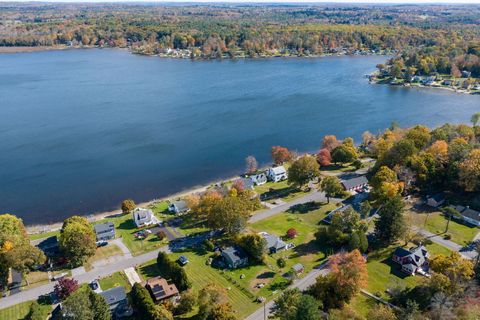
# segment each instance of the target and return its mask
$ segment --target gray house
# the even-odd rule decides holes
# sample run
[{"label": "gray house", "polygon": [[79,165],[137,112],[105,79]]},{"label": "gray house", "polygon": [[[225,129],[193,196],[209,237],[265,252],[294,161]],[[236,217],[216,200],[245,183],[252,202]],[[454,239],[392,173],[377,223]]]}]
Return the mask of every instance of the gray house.
[{"label": "gray house", "polygon": [[100,294],[105,300],[107,303],[114,319],[117,319],[130,316],[134,313],[128,301],[127,296],[125,290],[123,286],[119,286],[102,292]]},{"label": "gray house", "polygon": [[476,211],[467,206],[461,206],[459,205],[452,207],[456,210],[461,214],[463,220],[468,223],[476,226],[480,226],[480,212]]},{"label": "gray house", "polygon": [[429,254],[427,250],[424,246],[419,246],[409,250],[399,247],[393,252],[392,260],[400,265],[403,272],[410,275],[413,275],[417,272],[422,273],[420,272],[428,270],[428,264]]},{"label": "gray house", "polygon": [[244,251],[239,247],[228,247],[224,249],[223,249],[221,254],[224,261],[227,266],[231,269],[233,269],[245,266],[248,264],[248,257]]},{"label": "gray house", "polygon": [[186,201],[182,200],[178,200],[180,201],[175,201],[169,205],[168,209],[170,212],[174,212],[176,214],[181,214],[190,211],[190,210]]},{"label": "gray house", "polygon": [[445,200],[445,195],[442,193],[438,193],[431,196],[427,197],[427,205],[434,208],[437,208],[443,204],[444,204]]},{"label": "gray house", "polygon": [[351,179],[347,179],[342,181],[341,183],[345,190],[348,191],[352,191],[360,189],[368,186],[368,181],[366,177],[367,176],[362,175]]},{"label": "gray house", "polygon": [[96,236],[97,241],[106,241],[111,240],[115,238],[115,228],[113,223],[111,222],[105,222],[107,223],[98,224],[94,225],[94,229]]},{"label": "gray house", "polygon": [[266,240],[267,244],[267,248],[270,254],[276,253],[280,251],[285,250],[287,247],[287,243],[283,241],[280,237],[266,233],[262,233],[262,237]]}]

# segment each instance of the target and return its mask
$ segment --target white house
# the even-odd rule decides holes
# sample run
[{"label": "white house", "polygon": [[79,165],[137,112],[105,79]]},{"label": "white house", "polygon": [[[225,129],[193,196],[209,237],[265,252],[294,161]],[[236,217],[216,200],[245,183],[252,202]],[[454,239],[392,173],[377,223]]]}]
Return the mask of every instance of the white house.
[{"label": "white house", "polygon": [[146,226],[157,223],[158,221],[151,210],[149,209],[141,208],[137,208],[133,210],[132,215],[133,220],[137,227],[141,227]]},{"label": "white house", "polygon": [[180,201],[175,201],[171,203],[168,207],[168,210],[177,214],[187,213],[190,209],[188,206],[187,202],[183,200],[178,200]]},{"label": "white house", "polygon": [[261,172],[259,173],[253,174],[248,177],[253,181],[253,183],[256,185],[262,185],[266,183],[268,179],[267,180],[267,176],[265,172]]},{"label": "white house", "polygon": [[399,247],[394,251],[392,258],[393,261],[401,265],[403,272],[410,275],[415,275],[416,272],[421,273],[428,270],[428,264],[429,254],[427,250],[424,246],[418,246],[420,247],[413,248],[409,250]]},{"label": "white house", "polygon": [[267,173],[268,179],[274,182],[278,182],[284,180],[286,180],[288,177],[286,169],[285,170],[284,166],[279,166],[277,167],[273,167],[268,169]]}]

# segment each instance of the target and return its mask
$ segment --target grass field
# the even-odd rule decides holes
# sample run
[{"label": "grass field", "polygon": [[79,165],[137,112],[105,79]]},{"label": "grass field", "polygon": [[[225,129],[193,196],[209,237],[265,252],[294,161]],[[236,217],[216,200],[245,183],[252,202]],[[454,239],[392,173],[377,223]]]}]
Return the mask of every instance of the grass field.
[{"label": "grass field", "polygon": [[[0,320],[17,320],[26,319],[30,311],[30,307],[33,301],[26,301],[28,302],[23,302],[19,304],[0,310]],[[41,309],[43,313],[44,317],[42,318],[46,319],[48,315],[52,308],[51,305],[41,305]]]},{"label": "grass field", "polygon": [[[208,284],[213,283],[223,288],[227,289],[229,300],[233,307],[238,312],[238,316],[241,320],[261,306],[259,304],[254,302],[254,297],[247,293],[230,281],[218,270],[206,264],[209,254],[200,254],[192,252],[188,252],[186,253],[176,253],[170,255],[171,259],[175,259],[181,255],[185,255],[189,259],[189,263],[184,267],[187,273],[188,277],[192,283],[193,289],[200,290]],[[156,266],[156,261],[154,260],[139,267],[138,271],[141,276],[145,280],[151,277],[160,276],[159,272]]]},{"label": "grass field", "polygon": [[127,293],[131,290],[131,287],[123,271],[119,271],[121,272],[116,272],[110,276],[103,278],[99,280],[100,286],[104,291],[118,286],[123,286],[125,289]]},{"label": "grass field", "polygon": [[29,234],[29,239],[31,240],[35,240],[47,238],[53,236],[57,236],[61,233],[60,232],[59,230],[55,231],[52,231],[43,233]]},{"label": "grass field", "polygon": [[[447,220],[441,212],[423,213],[409,212],[410,217],[413,224],[421,228],[433,233],[438,234],[445,234],[446,224],[447,226]],[[454,220],[452,220],[449,225],[449,228],[447,233],[451,235],[451,239],[450,240],[458,244],[463,245],[469,244],[480,230],[476,227],[460,223]]]}]

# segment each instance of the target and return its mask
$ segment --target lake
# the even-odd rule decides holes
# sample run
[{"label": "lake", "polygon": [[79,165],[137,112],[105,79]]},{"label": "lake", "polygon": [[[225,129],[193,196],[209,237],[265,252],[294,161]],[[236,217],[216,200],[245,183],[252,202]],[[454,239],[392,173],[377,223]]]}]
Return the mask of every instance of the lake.
[{"label": "lake", "polygon": [[89,214],[118,208],[123,199],[132,198],[139,202],[161,197],[222,178],[242,173],[247,155],[254,155],[263,166],[270,162],[270,146],[281,145],[299,151],[317,151],[324,135],[334,134],[341,138],[352,136],[358,141],[365,130],[377,132],[396,120],[402,127],[420,123],[433,126],[448,122],[468,122],[472,113],[480,111],[480,97],[458,94],[443,90],[403,88],[369,84],[364,75],[374,70],[376,64],[387,59],[380,56],[358,57],[335,57],[308,59],[283,58],[260,60],[223,61],[197,61],[166,59],[133,55],[125,51],[92,49],[10,54],[0,56],[0,212],[8,212],[22,217],[27,224],[57,222],[73,214]]}]

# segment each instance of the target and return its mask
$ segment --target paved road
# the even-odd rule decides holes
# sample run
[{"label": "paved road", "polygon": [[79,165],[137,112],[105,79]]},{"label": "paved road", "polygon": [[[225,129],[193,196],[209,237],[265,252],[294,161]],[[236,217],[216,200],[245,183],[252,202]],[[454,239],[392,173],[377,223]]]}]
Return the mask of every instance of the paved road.
[{"label": "paved road", "polygon": [[[94,279],[106,277],[116,272],[130,267],[134,267],[156,258],[159,251],[170,252],[169,245],[153,251],[134,257],[126,253],[122,259],[109,265],[96,267],[90,271],[74,277],[80,283],[88,283]],[[265,210],[259,213],[250,218],[249,222],[253,223],[270,217],[287,210],[292,206],[313,201],[320,202],[327,202],[324,192],[316,191],[273,208]],[[25,301],[36,300],[39,296],[47,294],[53,291],[54,286],[54,282],[48,284],[23,291],[20,293],[0,299],[0,309],[8,307]],[[314,270],[302,279],[297,281],[294,285],[299,285],[301,288],[306,287],[314,282],[320,271]],[[178,239],[171,244],[171,247],[179,247],[188,246],[197,241],[203,241],[204,237],[192,238],[187,237]],[[343,201],[341,199],[335,199],[331,198],[330,202],[334,203]],[[123,252],[129,249],[120,245]],[[114,244],[120,244],[116,240]],[[303,283],[312,280],[306,284]]]},{"label": "paved road", "polygon": [[[164,247],[148,253],[127,259],[122,260],[102,267],[97,267],[86,273],[76,276],[75,279],[80,283],[88,283],[94,279],[102,278],[110,275],[118,271],[121,271],[127,268],[135,266],[157,258],[159,250],[160,251],[170,252],[168,246],[164,246]],[[0,309],[8,307],[26,301],[35,300],[42,295],[48,294],[54,290],[55,281],[41,286],[23,291],[19,294],[17,294],[0,299]]]},{"label": "paved road", "polygon": [[[315,283],[316,279],[319,275],[325,275],[329,273],[329,269],[325,268],[325,264],[313,270],[304,277],[294,282],[289,288],[297,288],[303,291],[307,289],[310,286]],[[256,311],[246,318],[246,320],[261,320],[268,319],[270,311],[273,306],[274,302],[270,300],[268,303],[256,310]]]},{"label": "paved road", "polygon": [[449,240],[444,239],[441,235],[435,234],[430,232],[423,229],[413,227],[413,229],[420,234],[425,237],[426,237],[432,241],[450,249],[450,250],[459,252],[464,258],[469,259],[475,259],[477,255],[474,245],[466,247],[457,244]]}]

